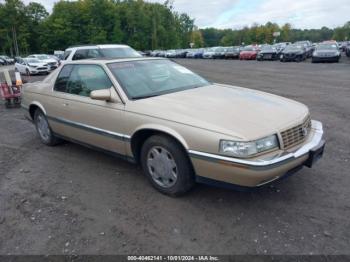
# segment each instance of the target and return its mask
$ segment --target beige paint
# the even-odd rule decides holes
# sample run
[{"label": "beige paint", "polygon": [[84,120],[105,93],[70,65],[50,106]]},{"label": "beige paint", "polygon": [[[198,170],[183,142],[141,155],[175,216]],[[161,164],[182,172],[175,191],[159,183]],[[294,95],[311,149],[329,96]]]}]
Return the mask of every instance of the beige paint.
[{"label": "beige paint", "polygon": [[[178,140],[185,149],[199,151],[218,155],[219,142],[221,139],[249,141],[275,134],[302,123],[309,114],[309,110],[306,106],[295,101],[270,94],[240,87],[216,84],[205,87],[134,101],[129,100],[117,81],[107,67],[106,63],[127,61],[139,59],[122,59],[120,60],[86,60],[69,63],[74,64],[97,64],[103,67],[114,85],[110,90],[99,92],[99,96],[110,94],[110,101],[105,101],[53,91],[53,85],[60,69],[55,71],[42,82],[31,83],[24,85],[23,106],[27,108],[31,105],[37,105],[50,117],[60,118],[65,120],[131,137],[139,130],[150,129],[156,130],[169,134]],[[253,186],[258,185],[261,181],[279,176],[306,160],[307,154],[284,165],[262,171],[252,170],[235,165],[209,161],[191,158],[196,174],[205,177],[240,185]],[[53,121],[49,119],[50,125],[54,132],[69,138],[127,156],[133,157],[129,141],[109,137],[71,126]],[[255,158],[265,157],[271,154],[286,153],[282,148]],[[289,152],[296,151],[302,144],[287,150]]]}]

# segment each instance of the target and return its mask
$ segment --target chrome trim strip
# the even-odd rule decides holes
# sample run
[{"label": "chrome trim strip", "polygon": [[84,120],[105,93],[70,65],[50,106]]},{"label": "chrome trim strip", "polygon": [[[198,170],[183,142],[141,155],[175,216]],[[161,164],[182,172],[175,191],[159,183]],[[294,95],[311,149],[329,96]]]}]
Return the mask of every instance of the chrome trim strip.
[{"label": "chrome trim strip", "polygon": [[85,130],[96,133],[102,135],[110,137],[124,141],[129,142],[130,142],[131,138],[132,137],[124,134],[123,134],[102,129],[92,126],[76,122],[61,118],[51,117],[52,116],[47,116],[48,119],[53,121],[69,125],[73,127],[79,128]]},{"label": "chrome trim strip", "polygon": [[270,167],[268,166],[279,164],[286,161],[295,159],[300,157],[308,153],[311,149],[315,147],[321,142],[323,134],[323,130],[322,123],[318,121],[312,120],[312,128],[314,131],[314,135],[311,141],[306,144],[293,153],[288,153],[284,155],[276,157],[272,159],[267,160],[263,159],[253,160],[248,160],[230,157],[223,156],[209,153],[192,150],[188,151],[191,157],[193,157],[217,162],[218,161],[223,161],[255,167]]}]

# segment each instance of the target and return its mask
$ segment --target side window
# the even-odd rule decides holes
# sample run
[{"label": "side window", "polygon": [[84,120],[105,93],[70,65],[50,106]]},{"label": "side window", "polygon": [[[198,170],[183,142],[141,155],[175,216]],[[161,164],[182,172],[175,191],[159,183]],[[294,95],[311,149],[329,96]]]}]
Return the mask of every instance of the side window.
[{"label": "side window", "polygon": [[87,51],[86,58],[96,58],[100,57],[100,54],[98,49],[88,49]]},{"label": "side window", "polygon": [[62,59],[66,60],[67,60],[67,59],[71,53],[73,51],[65,51],[64,56],[64,58]]},{"label": "side window", "polygon": [[80,49],[82,50],[77,50],[74,55],[72,59],[73,60],[79,60],[86,59],[87,57],[87,49]]},{"label": "side window", "polygon": [[65,65],[60,72],[57,78],[54,86],[54,90],[56,91],[63,92],[67,92],[67,85],[69,78],[70,75],[73,67],[72,65]]},{"label": "side window", "polygon": [[90,92],[94,90],[107,89],[111,88],[112,83],[107,75],[103,69],[103,68],[97,65],[91,65],[85,64],[87,65],[74,65],[73,69],[70,75],[67,86],[68,90],[66,91],[72,94],[89,97],[90,96]]}]

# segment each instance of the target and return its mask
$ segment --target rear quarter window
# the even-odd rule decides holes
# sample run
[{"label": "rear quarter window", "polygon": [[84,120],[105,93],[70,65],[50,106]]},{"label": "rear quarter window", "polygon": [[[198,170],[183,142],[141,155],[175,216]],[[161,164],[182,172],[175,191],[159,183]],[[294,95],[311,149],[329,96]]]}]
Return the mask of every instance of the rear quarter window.
[{"label": "rear quarter window", "polygon": [[54,86],[54,90],[60,92],[67,92],[67,85],[73,66],[71,65],[65,65],[61,70],[57,78]]}]

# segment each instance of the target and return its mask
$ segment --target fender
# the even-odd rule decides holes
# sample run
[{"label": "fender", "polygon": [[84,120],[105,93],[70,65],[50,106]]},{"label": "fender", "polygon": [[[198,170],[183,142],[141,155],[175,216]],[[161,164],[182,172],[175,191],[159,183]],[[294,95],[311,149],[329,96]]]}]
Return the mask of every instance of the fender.
[{"label": "fender", "polygon": [[131,141],[135,133],[144,130],[152,130],[162,132],[167,134],[173,137],[179,141],[186,150],[190,149],[189,148],[187,143],[183,137],[177,132],[169,127],[157,124],[147,124],[139,126],[137,129],[135,129],[131,136]]},{"label": "fender", "polygon": [[42,111],[45,115],[46,116],[47,115],[46,111],[40,102],[36,101],[32,101],[29,106],[28,109],[29,110],[32,105],[38,106]]}]

